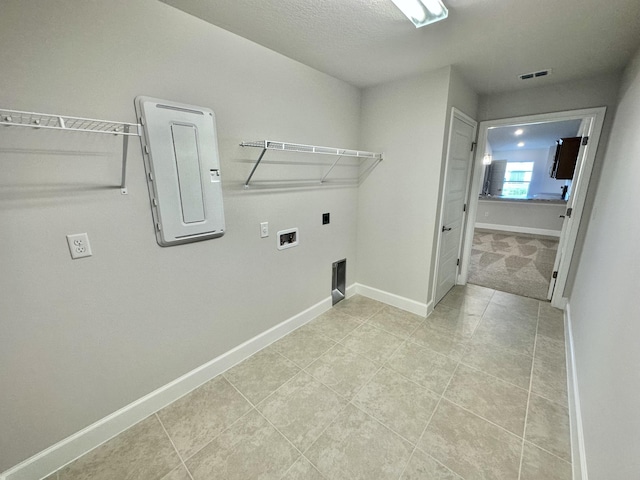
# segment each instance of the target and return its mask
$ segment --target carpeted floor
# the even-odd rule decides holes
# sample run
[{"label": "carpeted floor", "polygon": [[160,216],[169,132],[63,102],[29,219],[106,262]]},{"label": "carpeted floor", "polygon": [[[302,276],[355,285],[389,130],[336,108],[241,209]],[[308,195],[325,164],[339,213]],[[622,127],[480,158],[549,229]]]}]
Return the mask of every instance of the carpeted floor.
[{"label": "carpeted floor", "polygon": [[480,229],[476,229],[471,253],[470,266],[468,282],[474,284],[502,291],[543,300],[546,299],[558,246],[558,238],[537,235],[517,234]]}]

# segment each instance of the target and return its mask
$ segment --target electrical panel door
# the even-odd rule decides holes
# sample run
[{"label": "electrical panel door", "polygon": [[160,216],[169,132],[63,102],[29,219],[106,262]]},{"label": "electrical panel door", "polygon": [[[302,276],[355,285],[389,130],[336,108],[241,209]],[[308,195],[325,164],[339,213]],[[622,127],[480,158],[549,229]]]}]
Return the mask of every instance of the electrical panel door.
[{"label": "electrical panel door", "polygon": [[225,230],[220,166],[214,113],[210,109],[141,96],[136,98],[136,109],[143,128],[143,152],[157,242],[161,247],[204,240],[222,236]]}]

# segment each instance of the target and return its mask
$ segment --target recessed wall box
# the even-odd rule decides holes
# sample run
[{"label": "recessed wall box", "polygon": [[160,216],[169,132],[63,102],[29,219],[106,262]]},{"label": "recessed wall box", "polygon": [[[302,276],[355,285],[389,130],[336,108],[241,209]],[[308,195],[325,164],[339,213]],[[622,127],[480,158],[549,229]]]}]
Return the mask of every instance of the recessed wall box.
[{"label": "recessed wall box", "polygon": [[136,110],[143,128],[143,153],[157,242],[162,246],[169,246],[214,238],[224,235],[225,228],[220,168],[214,113],[210,109],[140,96],[135,99]]},{"label": "recessed wall box", "polygon": [[298,228],[294,228],[286,230],[277,231],[277,242],[278,240],[277,249],[281,250],[293,247],[298,245],[299,238],[298,235]]}]

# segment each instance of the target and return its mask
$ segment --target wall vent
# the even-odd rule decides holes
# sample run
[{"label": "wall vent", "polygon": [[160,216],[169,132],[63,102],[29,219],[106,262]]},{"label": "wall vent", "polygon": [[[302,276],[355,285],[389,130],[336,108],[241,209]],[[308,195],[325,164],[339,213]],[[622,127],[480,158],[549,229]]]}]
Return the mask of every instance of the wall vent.
[{"label": "wall vent", "polygon": [[550,75],[552,71],[551,69],[546,69],[544,70],[540,70],[540,71],[523,74],[519,75],[520,80],[526,80],[534,78],[542,77]]}]

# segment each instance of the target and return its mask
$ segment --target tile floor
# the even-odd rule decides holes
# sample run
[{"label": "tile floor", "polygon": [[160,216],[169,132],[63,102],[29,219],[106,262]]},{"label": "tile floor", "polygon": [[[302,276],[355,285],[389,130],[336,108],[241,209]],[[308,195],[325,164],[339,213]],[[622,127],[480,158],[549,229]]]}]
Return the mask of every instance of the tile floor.
[{"label": "tile floor", "polygon": [[426,319],[360,296],[352,297],[299,329],[50,476],[46,480],[107,479],[181,480],[236,479],[328,480],[341,479],[385,480],[456,479],[570,480],[571,470],[562,312],[543,302],[471,285],[454,288]]}]

